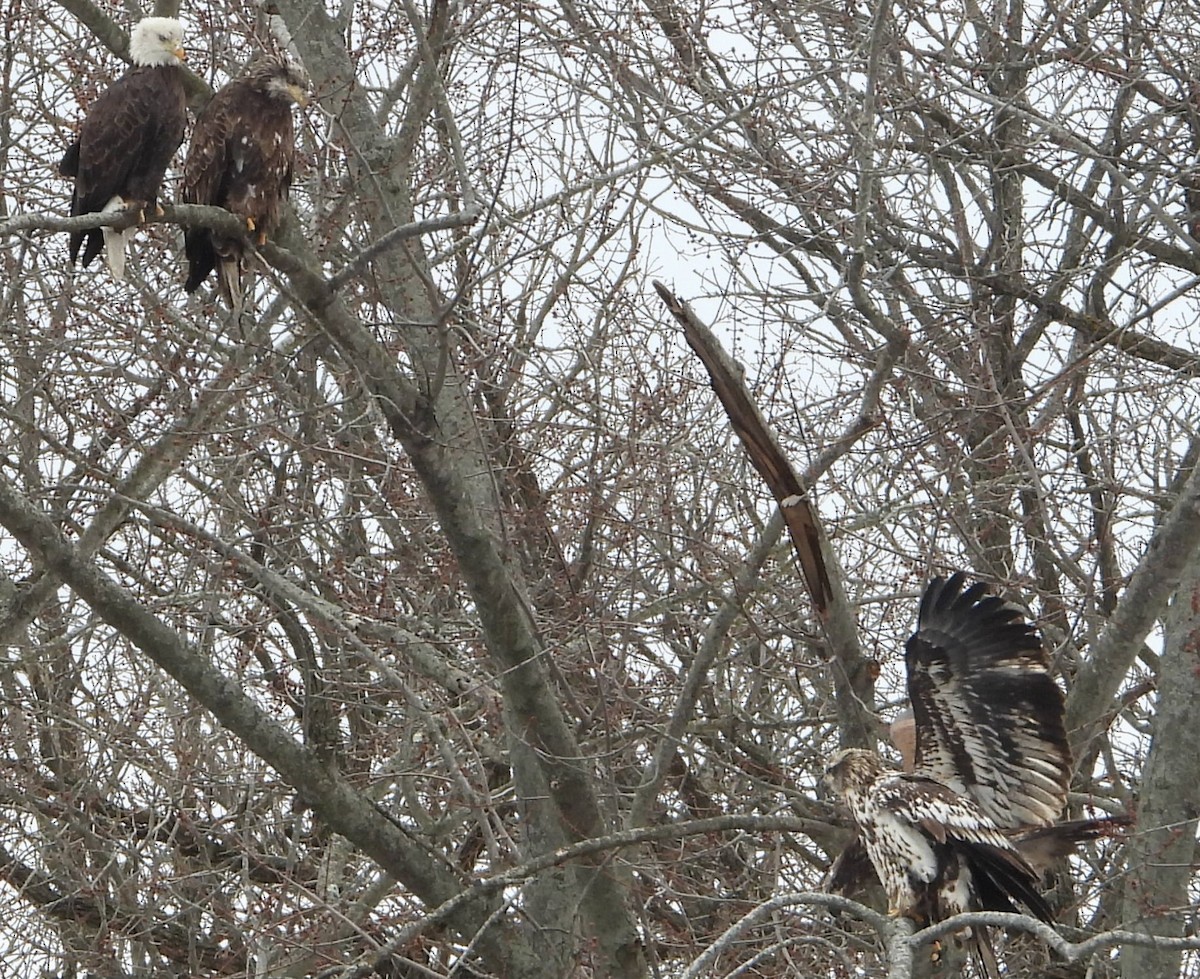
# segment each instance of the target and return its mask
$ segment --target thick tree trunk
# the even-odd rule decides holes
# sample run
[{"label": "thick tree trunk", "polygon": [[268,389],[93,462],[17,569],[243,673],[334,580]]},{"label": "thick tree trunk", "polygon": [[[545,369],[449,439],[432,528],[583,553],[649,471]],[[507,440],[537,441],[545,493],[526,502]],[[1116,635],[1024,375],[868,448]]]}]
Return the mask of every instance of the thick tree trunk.
[{"label": "thick tree trunk", "polygon": [[[1123,898],[1124,928],[1177,938],[1184,934],[1190,915],[1179,913],[1190,906],[1189,887],[1196,855],[1197,816],[1200,811],[1200,786],[1196,763],[1196,711],[1200,701],[1200,560],[1192,557],[1164,618],[1165,644],[1158,681],[1157,708],[1152,725],[1152,741],[1141,785],[1137,830],[1129,846]],[[1125,979],[1179,976],[1182,952],[1130,946],[1122,951],[1121,968]]]}]

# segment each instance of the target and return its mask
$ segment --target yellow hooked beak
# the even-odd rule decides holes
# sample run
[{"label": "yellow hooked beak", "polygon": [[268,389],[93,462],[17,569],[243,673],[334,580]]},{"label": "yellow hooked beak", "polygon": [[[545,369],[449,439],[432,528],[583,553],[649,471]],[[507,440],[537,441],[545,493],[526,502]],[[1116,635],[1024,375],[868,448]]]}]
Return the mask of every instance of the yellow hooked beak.
[{"label": "yellow hooked beak", "polygon": [[293,101],[303,108],[308,104],[309,99],[307,93],[299,85],[289,84],[287,87],[287,91]]}]

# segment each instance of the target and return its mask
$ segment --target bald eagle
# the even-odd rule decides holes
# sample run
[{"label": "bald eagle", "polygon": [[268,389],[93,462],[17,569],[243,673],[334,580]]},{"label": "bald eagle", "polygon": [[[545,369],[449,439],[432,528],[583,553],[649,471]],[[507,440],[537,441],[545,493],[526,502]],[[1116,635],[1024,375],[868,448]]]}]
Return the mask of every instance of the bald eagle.
[{"label": "bald eagle", "polygon": [[[850,748],[833,755],[826,768],[827,783],[845,802],[858,829],[859,839],[887,894],[890,913],[909,915],[920,921],[936,921],[966,910],[1018,911],[1021,906],[1045,922],[1053,921],[1050,909],[1037,890],[1041,869],[1037,864],[1120,825],[1120,821],[1092,820],[1057,823],[1066,802],[1070,771],[1070,754],[1063,721],[1064,697],[1050,674],[1050,662],[1037,634],[1017,610],[976,584],[964,590],[961,572],[946,580],[934,578],[921,601],[917,629],[906,644],[906,668],[915,729],[915,756],[910,773],[886,769],[873,752]],[[974,928],[971,944],[981,971],[992,979],[1001,974],[985,928]],[[842,862],[852,867],[854,855]]]},{"label": "bald eagle", "polygon": [[[307,79],[300,67],[280,58],[265,58],[254,63],[242,77],[226,85],[212,98],[197,120],[184,169],[180,196],[184,202],[222,207],[240,216],[261,245],[277,229],[293,175],[294,139],[293,104],[306,105]],[[193,293],[219,264],[219,288],[233,309],[240,310],[242,302],[241,274],[246,247],[245,239],[224,236],[203,228],[188,228],[185,233],[185,250],[190,268],[184,290]]]},{"label": "bald eagle", "polygon": [[[93,102],[79,130],[78,138],[68,147],[59,165],[61,175],[75,179],[70,215],[135,208],[140,222],[146,208],[156,208],[159,189],[168,165],[182,141],[186,126],[186,91],[181,64],[184,58],[181,22],[170,18],[153,17],[140,20],[130,36],[130,57],[134,65]],[[123,279],[126,245],[134,231],[132,227],[120,232],[106,227],[70,233],[70,256],[73,264],[85,240],[82,263],[86,268],[105,244],[107,263],[115,279]]]}]

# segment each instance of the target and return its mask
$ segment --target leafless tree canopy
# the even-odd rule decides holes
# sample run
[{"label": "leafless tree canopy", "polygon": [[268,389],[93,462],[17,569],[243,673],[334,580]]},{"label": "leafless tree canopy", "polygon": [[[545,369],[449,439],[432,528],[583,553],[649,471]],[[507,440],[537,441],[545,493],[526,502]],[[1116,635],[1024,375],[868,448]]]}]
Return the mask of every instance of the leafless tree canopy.
[{"label": "leafless tree canopy", "polygon": [[[1047,879],[1059,932],[1013,921],[999,950],[1014,976],[1200,976],[1194,936],[1200,609],[1200,293],[1200,19],[1190,4],[969,2],[459,3],[452,0],[159,4],[187,21],[192,110],[263,51],[293,45],[314,86],[300,125],[292,207],[236,317],[207,289],[185,296],[181,221],[237,226],[226,213],[169,206],[137,232],[125,284],[67,263],[69,197],[55,166],[88,104],[123,67],[130,8],[78,0],[6,4],[0,127],[0,959],[10,976],[460,977],[911,976],[954,962],[952,934],[931,967],[929,935],[842,899],[816,893],[848,823],[816,788],[824,760],[838,744],[879,744],[903,700],[901,646],[929,575],[966,567],[1035,615],[1062,677],[1076,765],[1070,815],[1136,812],[1129,838],[1092,844]],[[770,494],[746,458],[654,279],[685,300],[743,366],[751,395],[807,487],[830,556],[830,613],[816,616]],[[178,156],[163,197],[177,206]]]}]

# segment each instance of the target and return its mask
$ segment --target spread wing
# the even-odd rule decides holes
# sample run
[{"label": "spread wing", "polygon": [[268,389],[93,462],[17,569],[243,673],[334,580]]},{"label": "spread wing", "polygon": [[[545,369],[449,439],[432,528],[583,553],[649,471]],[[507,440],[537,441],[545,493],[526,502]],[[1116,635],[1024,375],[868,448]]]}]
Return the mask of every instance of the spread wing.
[{"label": "spread wing", "polygon": [[1050,664],[1037,633],[1018,610],[988,593],[980,582],[963,591],[963,576],[960,572],[949,579],[933,578],[921,602],[917,629],[906,645],[907,684],[916,726],[916,774],[929,777],[971,798],[998,827],[1044,826],[1057,819],[1065,804],[1070,771],[1070,754],[1063,721],[1064,697],[1050,674]]},{"label": "spread wing", "polygon": [[972,895],[970,906],[961,908],[943,907],[943,914],[960,910],[991,910],[1018,911],[1015,902],[1023,904],[1042,920],[1052,920],[1052,912],[1037,890],[1038,875],[1014,845],[971,800],[960,797],[946,786],[920,776],[899,775],[886,787],[876,792],[878,804],[906,824],[911,824],[936,843],[954,850],[970,869]]}]

